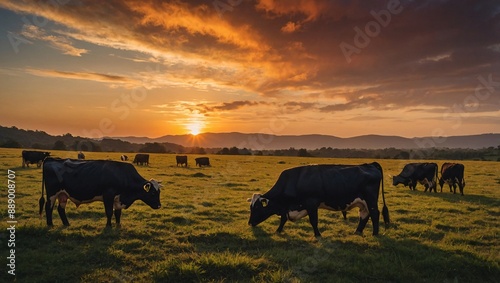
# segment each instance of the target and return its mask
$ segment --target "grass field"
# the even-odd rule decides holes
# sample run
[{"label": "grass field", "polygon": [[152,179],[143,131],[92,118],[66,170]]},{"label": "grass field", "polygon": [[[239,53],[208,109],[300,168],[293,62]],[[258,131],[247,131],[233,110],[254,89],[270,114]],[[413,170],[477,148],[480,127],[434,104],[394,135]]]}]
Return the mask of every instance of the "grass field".
[{"label": "grass field", "polygon": [[[46,228],[45,220],[38,217],[38,202],[41,192],[41,168],[21,168],[21,150],[0,149],[0,163],[2,188],[0,198],[2,217],[0,237],[2,265],[1,282],[17,281],[22,282],[500,282],[500,222],[500,162],[464,161],[466,185],[465,196],[451,194],[446,186],[442,193],[425,193],[420,184],[414,192],[402,186],[394,187],[390,175],[397,175],[407,162],[399,160],[377,160],[384,169],[384,181],[386,200],[393,225],[388,229],[381,228],[381,235],[373,237],[370,221],[362,237],[353,234],[358,222],[358,209],[350,211],[347,220],[343,220],[340,212],[319,210],[319,227],[323,237],[319,241],[313,237],[313,231],[306,217],[295,223],[288,222],[282,235],[274,234],[279,222],[279,217],[272,217],[255,228],[248,227],[249,205],[246,200],[255,192],[265,193],[274,183],[282,170],[294,166],[317,163],[358,164],[375,160],[240,156],[210,156],[212,167],[195,168],[194,155],[190,155],[190,168],[176,168],[174,155],[152,153],[150,166],[136,166],[140,174],[147,179],[153,178],[163,181],[161,210],[153,210],[139,200],[123,212],[121,228],[106,229],[103,204],[98,202],[77,207],[69,203],[66,209],[71,226],[64,228],[55,209],[53,228]],[[10,234],[7,228],[7,173],[9,169],[15,171],[16,190],[15,277],[7,273],[8,241]],[[120,153],[86,153],[88,159],[106,159],[119,160]],[[54,156],[76,158],[76,152],[51,151]],[[439,167],[444,161],[437,161]]]}]

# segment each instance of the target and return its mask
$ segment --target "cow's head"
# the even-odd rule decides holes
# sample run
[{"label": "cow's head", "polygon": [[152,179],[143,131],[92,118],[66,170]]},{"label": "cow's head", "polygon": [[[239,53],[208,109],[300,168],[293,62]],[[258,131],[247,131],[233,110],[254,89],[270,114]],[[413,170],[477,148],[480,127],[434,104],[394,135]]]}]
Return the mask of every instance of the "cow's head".
[{"label": "cow's head", "polygon": [[404,186],[408,186],[410,182],[410,180],[406,178],[402,177],[399,175],[395,176],[393,176],[393,186],[397,186],[399,184],[404,184]]},{"label": "cow's head", "polygon": [[121,203],[125,205],[125,208],[128,208],[136,199],[140,199],[152,208],[157,209],[161,208],[160,197],[161,182],[152,179],[146,182],[143,187],[138,189],[134,191],[133,195],[121,195],[120,198]]},{"label": "cow's head", "polygon": [[261,194],[253,194],[252,198],[247,200],[250,202],[250,212],[249,225],[255,226],[259,224],[264,221],[272,215],[277,213],[274,203],[268,199],[261,196]]}]

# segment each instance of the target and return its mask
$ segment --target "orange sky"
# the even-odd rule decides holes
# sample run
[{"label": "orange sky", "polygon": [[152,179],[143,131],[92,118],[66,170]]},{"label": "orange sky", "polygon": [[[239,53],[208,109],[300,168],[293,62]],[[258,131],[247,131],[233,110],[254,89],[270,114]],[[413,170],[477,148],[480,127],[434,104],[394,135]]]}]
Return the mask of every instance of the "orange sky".
[{"label": "orange sky", "polygon": [[277,134],[325,134],[347,137],[368,134],[396,135],[410,137],[500,132],[500,3],[496,1],[412,1],[278,0],[232,1],[87,0],[29,1],[0,0],[1,35],[0,44],[0,125],[45,131],[52,134],[70,134],[89,137],[116,136],[157,136],[202,132],[257,132]]}]

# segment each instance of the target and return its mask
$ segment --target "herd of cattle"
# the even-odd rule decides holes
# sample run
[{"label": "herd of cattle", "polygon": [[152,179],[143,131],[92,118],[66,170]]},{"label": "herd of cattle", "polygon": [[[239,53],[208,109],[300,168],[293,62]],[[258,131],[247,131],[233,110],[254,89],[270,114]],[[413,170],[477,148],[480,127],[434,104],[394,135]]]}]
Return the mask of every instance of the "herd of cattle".
[{"label": "herd of cattle", "polygon": [[[250,216],[248,224],[254,226],[266,220],[272,215],[279,215],[281,219],[277,232],[281,232],[287,220],[295,221],[308,215],[316,237],[321,237],[318,226],[318,208],[344,212],[344,218],[346,211],[358,206],[360,216],[356,233],[361,234],[370,218],[374,235],[378,235],[380,212],[378,208],[379,191],[381,186],[383,204],[382,215],[386,226],[390,223],[389,214],[384,195],[383,168],[376,162],[368,164],[354,165],[310,165],[291,168],[283,171],[273,187],[265,194],[255,193],[250,200]],[[121,209],[130,207],[134,201],[141,200],[155,210],[160,208],[160,182],[153,179],[148,181],[140,175],[131,163],[108,160],[84,160],[84,156],[79,154],[79,160],[50,157],[50,153],[37,151],[22,151],[23,166],[36,163],[39,168],[43,163],[42,174],[42,195],[39,201],[41,217],[45,206],[47,225],[53,226],[52,212],[56,202],[59,215],[64,225],[70,225],[64,211],[68,198],[77,205],[98,201],[103,201],[107,220],[107,226],[111,226],[111,219],[114,212],[116,224],[120,225]],[[462,195],[465,184],[464,177],[464,165],[457,163],[444,163],[438,176],[438,165],[434,163],[410,163],[405,165],[400,174],[393,177],[393,185],[403,184],[414,190],[419,182],[426,190],[437,192],[438,181],[442,190],[445,183],[449,184],[450,192],[456,193],[457,184]],[[149,165],[149,154],[137,154],[132,162],[138,165]],[[195,158],[197,166],[211,166],[208,157]],[[188,166],[188,156],[176,156],[177,166]],[[121,155],[121,161],[128,161],[127,155]],[[43,198],[45,189],[47,201]]]}]

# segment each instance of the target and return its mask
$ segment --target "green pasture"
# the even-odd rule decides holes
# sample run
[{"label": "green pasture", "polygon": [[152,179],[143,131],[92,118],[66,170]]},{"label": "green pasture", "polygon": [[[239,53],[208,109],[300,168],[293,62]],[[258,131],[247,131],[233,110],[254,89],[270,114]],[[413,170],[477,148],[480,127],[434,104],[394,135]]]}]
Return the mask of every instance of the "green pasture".
[{"label": "green pasture", "polygon": [[[382,225],[379,237],[372,236],[372,227],[369,221],[363,236],[353,235],[358,221],[358,209],[348,212],[348,220],[343,220],[341,212],[319,211],[319,227],[323,237],[315,240],[307,217],[295,223],[288,222],[282,234],[274,234],[280,220],[276,215],[255,228],[248,227],[249,205],[246,200],[255,192],[267,192],[283,169],[306,164],[359,164],[375,160],[252,156],[227,156],[209,155],[212,167],[196,168],[194,161],[195,155],[189,155],[189,168],[176,167],[174,154],[151,154],[149,166],[135,166],[142,176],[163,181],[161,196],[162,208],[155,211],[139,200],[122,213],[122,227],[105,228],[106,220],[102,203],[98,202],[78,207],[69,202],[66,210],[71,226],[64,227],[54,209],[54,227],[46,228],[45,215],[40,219],[38,213],[38,200],[41,194],[41,168],[21,168],[21,149],[0,149],[1,214],[0,231],[1,271],[0,282],[58,282],[499,282],[500,278],[500,189],[500,162],[465,161],[465,196],[450,193],[447,186],[439,193],[424,192],[420,184],[414,192],[402,186],[394,187],[390,176],[398,174],[408,161],[376,159],[383,166],[385,195],[392,223],[387,230]],[[15,277],[7,273],[9,250],[7,175],[9,169],[15,171],[15,221]],[[98,153],[88,152],[86,158],[119,160],[120,153]],[[52,156],[76,158],[76,152],[52,151]],[[440,166],[445,161],[435,161]]]}]

